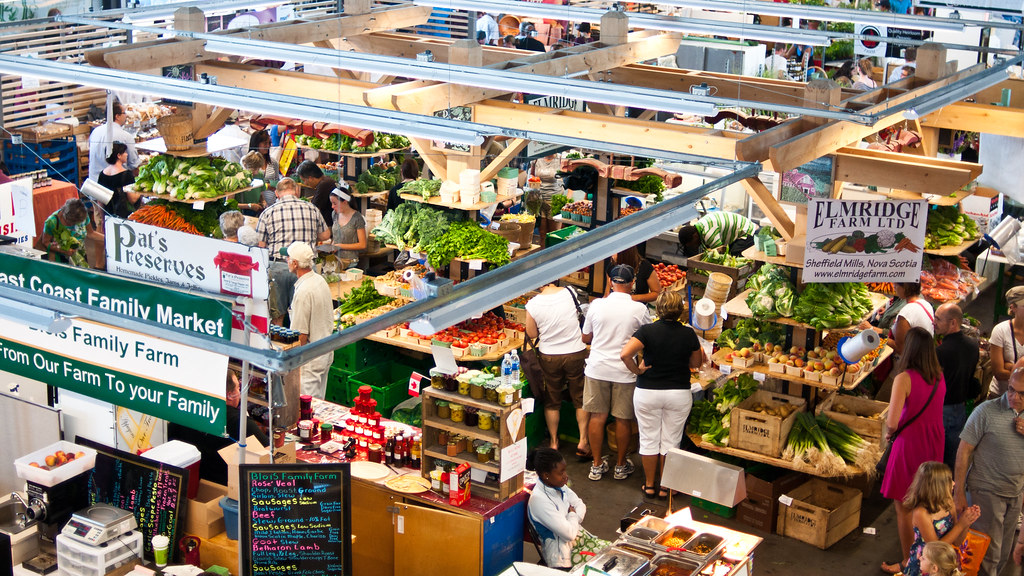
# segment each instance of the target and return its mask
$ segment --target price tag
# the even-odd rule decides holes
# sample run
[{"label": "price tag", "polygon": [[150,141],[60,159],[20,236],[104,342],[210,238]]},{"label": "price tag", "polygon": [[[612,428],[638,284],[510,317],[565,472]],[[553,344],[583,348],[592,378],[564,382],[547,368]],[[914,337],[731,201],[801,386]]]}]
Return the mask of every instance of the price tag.
[{"label": "price tag", "polygon": [[725,303],[721,306],[720,313],[719,323],[724,323],[728,318],[728,314],[725,307]]},{"label": "price tag", "polygon": [[418,397],[420,394],[421,383],[424,376],[416,372],[412,372],[409,379],[408,391],[411,396]]},{"label": "price tag", "polygon": [[753,372],[753,377],[756,381],[761,382],[765,382],[766,378],[766,375],[762,373],[755,372],[754,374]]},{"label": "price tag", "polygon": [[205,206],[205,201],[199,201],[201,202],[196,202],[192,204],[192,208],[197,211],[201,211],[204,210]]},{"label": "price tag", "polygon": [[482,270],[484,260],[471,260],[467,263],[469,264],[469,269],[474,270]]},{"label": "price tag", "polygon": [[702,492],[698,490],[694,490],[691,495],[694,497],[699,498],[703,497],[702,496]]},{"label": "price tag", "polygon": [[786,506],[791,506],[793,501],[793,498],[785,494],[780,496],[778,499],[780,503]]},{"label": "price tag", "polygon": [[875,535],[877,530],[873,527],[864,527],[863,529],[863,533],[866,534],[871,535]]},{"label": "price tag", "polygon": [[498,230],[500,227],[500,223],[496,221],[492,221],[489,227],[493,230]]},{"label": "price tag", "polygon": [[719,368],[719,369],[722,374],[727,374],[725,375],[731,374],[732,370],[732,366],[723,364]]},{"label": "price tag", "polygon": [[397,518],[397,532],[400,534],[404,534],[404,516],[400,515]]},{"label": "price tag", "polygon": [[525,398],[525,397],[521,399],[521,406],[524,414],[529,414],[534,411],[535,403],[535,398]]}]

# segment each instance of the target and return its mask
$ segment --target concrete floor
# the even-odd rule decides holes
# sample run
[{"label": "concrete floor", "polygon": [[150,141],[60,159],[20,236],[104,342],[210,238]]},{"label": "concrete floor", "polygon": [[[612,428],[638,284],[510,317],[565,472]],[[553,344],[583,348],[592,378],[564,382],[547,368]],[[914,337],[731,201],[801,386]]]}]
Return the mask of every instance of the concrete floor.
[{"label": "concrete floor", "polygon": [[[724,518],[695,507],[691,511],[697,520],[755,534],[765,539],[755,553],[754,572],[757,576],[787,576],[808,574],[861,575],[881,575],[880,563],[894,561],[900,556],[893,503],[882,498],[876,485],[864,493],[859,527],[826,551],[796,540],[758,531],[733,520]],[[590,462],[578,462],[573,453],[576,444],[562,440],[561,445],[568,464],[571,486],[589,507],[583,526],[597,536],[610,540],[616,540],[620,519],[644,501],[640,488],[643,482],[637,455],[631,456],[638,470],[628,480],[616,481],[609,475],[595,483],[587,478]],[[964,311],[982,321],[982,333],[988,335],[993,324],[994,289],[988,289]],[[1021,568],[1012,563],[1000,576],[1022,576]],[[673,508],[689,506],[689,497],[673,498]],[[537,555],[533,547],[526,545],[526,561],[536,561]],[[863,532],[867,527],[874,528],[874,535]]]}]

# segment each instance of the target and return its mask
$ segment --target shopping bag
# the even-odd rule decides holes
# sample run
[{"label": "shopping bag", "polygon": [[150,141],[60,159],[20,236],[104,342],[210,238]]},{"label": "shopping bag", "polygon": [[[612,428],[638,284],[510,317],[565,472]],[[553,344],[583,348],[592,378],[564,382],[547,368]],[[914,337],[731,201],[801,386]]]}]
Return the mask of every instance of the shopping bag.
[{"label": "shopping bag", "polygon": [[991,539],[988,535],[973,529],[969,529],[968,533],[962,542],[958,550],[958,554],[961,566],[962,573],[966,576],[977,576],[982,562],[990,545]]}]

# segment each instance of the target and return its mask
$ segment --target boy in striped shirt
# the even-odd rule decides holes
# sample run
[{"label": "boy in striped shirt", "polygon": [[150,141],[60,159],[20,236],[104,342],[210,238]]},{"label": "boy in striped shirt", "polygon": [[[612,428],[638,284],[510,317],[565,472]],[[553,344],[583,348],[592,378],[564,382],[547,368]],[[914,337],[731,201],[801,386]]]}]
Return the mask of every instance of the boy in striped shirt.
[{"label": "boy in striped shirt", "polygon": [[678,238],[684,254],[688,257],[723,246],[730,247],[732,243],[741,238],[752,234],[758,229],[753,221],[739,214],[723,211],[713,211],[696,221],[691,225],[684,226],[679,230]]}]

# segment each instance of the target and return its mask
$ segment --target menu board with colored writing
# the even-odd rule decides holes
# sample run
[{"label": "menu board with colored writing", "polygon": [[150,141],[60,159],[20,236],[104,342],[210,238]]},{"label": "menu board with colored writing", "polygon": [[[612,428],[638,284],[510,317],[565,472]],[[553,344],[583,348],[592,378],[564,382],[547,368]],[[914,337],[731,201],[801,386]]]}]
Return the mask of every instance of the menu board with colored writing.
[{"label": "menu board with colored writing", "polygon": [[90,504],[105,503],[132,512],[139,524],[138,528],[143,534],[144,557],[152,561],[152,536],[159,534],[168,536],[171,542],[176,542],[182,532],[182,516],[184,512],[189,470],[164,464],[78,437],[75,442],[97,450],[96,464],[89,481]]},{"label": "menu board with colored writing", "polygon": [[347,576],[351,574],[351,514],[349,465],[280,465],[255,464],[240,466],[240,487],[241,545],[243,553],[242,574],[272,573],[283,576],[321,576],[325,574]]}]

